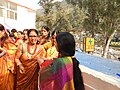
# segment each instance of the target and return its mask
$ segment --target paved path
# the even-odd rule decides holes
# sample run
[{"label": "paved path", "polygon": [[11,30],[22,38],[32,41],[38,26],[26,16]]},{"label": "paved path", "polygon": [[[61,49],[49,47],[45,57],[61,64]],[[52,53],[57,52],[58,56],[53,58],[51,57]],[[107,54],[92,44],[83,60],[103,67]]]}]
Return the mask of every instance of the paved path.
[{"label": "paved path", "polygon": [[80,52],[76,52],[76,58],[79,60],[80,64],[81,71],[83,72],[83,76],[86,88],[86,90],[107,90],[105,89],[112,90],[120,90],[120,75],[119,77],[120,71],[120,63],[119,61],[111,60],[107,60],[103,58],[90,55]]},{"label": "paved path", "polygon": [[94,76],[87,73],[83,73],[83,77],[85,86],[85,90],[120,90],[120,88],[119,88],[116,86],[104,81],[105,80],[102,80],[99,78],[94,77]]}]

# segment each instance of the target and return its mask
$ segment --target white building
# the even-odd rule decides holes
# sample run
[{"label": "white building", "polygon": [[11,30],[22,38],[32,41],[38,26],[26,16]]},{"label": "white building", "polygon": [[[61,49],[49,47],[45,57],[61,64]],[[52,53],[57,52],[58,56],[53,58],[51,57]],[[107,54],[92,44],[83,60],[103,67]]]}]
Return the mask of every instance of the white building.
[{"label": "white building", "polygon": [[10,29],[14,28],[18,30],[19,31],[24,29],[35,28],[36,13],[36,9],[32,3],[29,2],[32,0],[0,0],[0,23],[4,25],[6,29]]}]

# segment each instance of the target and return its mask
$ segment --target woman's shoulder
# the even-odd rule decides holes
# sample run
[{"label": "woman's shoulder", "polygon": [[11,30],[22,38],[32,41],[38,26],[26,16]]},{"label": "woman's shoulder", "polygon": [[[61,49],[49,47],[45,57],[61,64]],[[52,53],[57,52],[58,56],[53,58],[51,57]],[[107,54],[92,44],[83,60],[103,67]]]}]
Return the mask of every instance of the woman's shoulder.
[{"label": "woman's shoulder", "polygon": [[53,59],[55,60],[53,61],[59,64],[67,64],[72,62],[72,61],[71,57],[62,57],[60,58]]}]

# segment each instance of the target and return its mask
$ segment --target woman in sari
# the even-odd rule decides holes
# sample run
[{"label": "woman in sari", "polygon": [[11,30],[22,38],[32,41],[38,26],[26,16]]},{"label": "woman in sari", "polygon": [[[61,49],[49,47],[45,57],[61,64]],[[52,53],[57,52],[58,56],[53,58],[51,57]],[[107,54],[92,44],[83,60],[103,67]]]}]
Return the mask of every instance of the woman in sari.
[{"label": "woman in sari", "polygon": [[58,30],[54,30],[52,33],[52,37],[51,42],[52,40],[52,46],[49,48],[48,49],[46,53],[46,59],[50,60],[54,58],[57,58],[58,56],[58,52],[55,46],[56,37],[59,32]]},{"label": "woman in sari", "polygon": [[46,26],[42,26],[41,31],[41,35],[42,35],[39,39],[39,44],[43,45],[46,51],[48,51],[46,50],[52,46],[52,43],[50,39],[50,32],[48,27]]},{"label": "woman in sari", "polygon": [[44,59],[44,63],[41,64],[41,68],[42,68],[46,67],[50,62],[51,64],[51,62],[53,59],[58,58],[58,52],[55,46],[56,39],[56,35],[60,32],[58,30],[54,30],[52,33],[52,37],[51,42],[52,40],[52,46],[49,48],[48,49],[46,52],[46,55]]},{"label": "woman in sari", "polygon": [[27,33],[29,29],[24,29],[23,32],[23,42],[26,43],[28,42],[28,38]]},{"label": "woman in sari", "polygon": [[17,34],[17,36],[15,42],[16,47],[20,47],[18,46],[22,45],[23,41],[23,35],[22,37],[23,32],[22,31],[18,31]]},{"label": "woman in sari", "polygon": [[5,30],[4,26],[0,24],[0,31],[5,34],[0,38],[1,39],[0,42],[2,48],[6,49],[6,54],[0,58],[0,89],[3,90],[13,90],[14,86],[14,76],[12,72],[13,72],[14,64],[14,58],[13,60],[14,56],[13,55],[12,57],[10,52],[12,52],[11,48],[10,47],[9,49],[10,45],[15,45],[10,43],[12,42],[9,40],[9,37]]},{"label": "woman in sari", "polygon": [[44,57],[46,53],[44,49],[41,45],[35,44],[37,43],[38,35],[38,34],[37,30],[33,29],[29,29],[31,30],[28,30],[27,34],[28,36],[28,43],[23,43],[23,45],[21,45],[18,49],[16,53],[15,60],[15,61],[17,65],[17,81],[16,90],[38,90],[38,76],[39,66],[37,60],[38,59]]},{"label": "woman in sari", "polygon": [[[40,90],[84,90],[84,87],[77,89],[76,86],[74,76],[75,75],[73,70],[75,70],[73,63],[72,56],[74,56],[75,52],[75,41],[73,35],[69,34],[71,33],[66,32],[62,32],[58,34],[56,38],[56,47],[59,53],[59,58],[55,59],[47,66],[41,69],[40,74]],[[81,80],[82,84],[80,83],[77,85],[83,85],[83,80],[82,82]],[[81,76],[80,78],[82,78]]]},{"label": "woman in sari", "polygon": [[1,39],[4,35],[4,31],[3,33],[4,29],[4,26],[0,24],[0,58],[6,54],[6,50],[1,47]]}]

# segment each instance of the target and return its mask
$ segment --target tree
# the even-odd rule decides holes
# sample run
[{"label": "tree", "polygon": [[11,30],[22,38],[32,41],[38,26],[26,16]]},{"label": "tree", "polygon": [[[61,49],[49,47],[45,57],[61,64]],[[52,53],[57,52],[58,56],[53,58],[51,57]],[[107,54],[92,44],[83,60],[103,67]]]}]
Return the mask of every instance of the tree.
[{"label": "tree", "polygon": [[116,30],[118,30],[118,26],[120,19],[119,21],[120,17],[120,0],[65,0],[70,4],[71,4],[75,6],[75,5],[79,5],[79,8],[84,11],[84,13],[89,17],[84,19],[83,28],[85,28],[86,31],[89,31],[89,33],[92,33],[92,37],[94,37],[94,34],[99,33],[101,33],[103,37],[104,44],[103,46],[104,48],[103,53],[103,57],[107,57],[107,50],[108,52],[110,42],[113,37]]},{"label": "tree", "polygon": [[100,2],[100,7],[101,7],[99,12],[100,18],[100,22],[99,26],[100,24],[102,31],[103,29],[104,40],[104,44],[103,55],[102,56],[106,58],[107,57],[107,53],[109,48],[110,41],[111,41],[115,33],[118,29],[117,26],[118,28],[118,20],[120,17],[120,12],[119,14],[120,10],[120,1],[118,0],[105,0]]},{"label": "tree", "polygon": [[[41,18],[39,17],[44,23],[44,25],[47,25],[51,30],[52,22],[52,18],[53,18],[51,14],[53,13],[52,10],[52,8],[54,4],[51,2],[54,0],[40,0],[39,3],[39,5],[43,8],[41,9],[43,12],[43,16],[42,14]],[[38,18],[37,17],[37,19],[38,19]]]},{"label": "tree", "polygon": [[[65,2],[51,2],[54,0],[47,2],[46,1],[43,5],[43,1],[42,4],[39,5],[42,5],[42,9],[38,10],[38,12],[42,12],[42,13],[37,15],[37,19],[36,22],[43,22],[40,24],[46,25],[52,30],[58,29],[60,30],[67,31],[65,30],[70,30],[72,27],[69,21],[69,16],[71,12],[71,7]],[[38,23],[37,24],[39,27]]]}]

